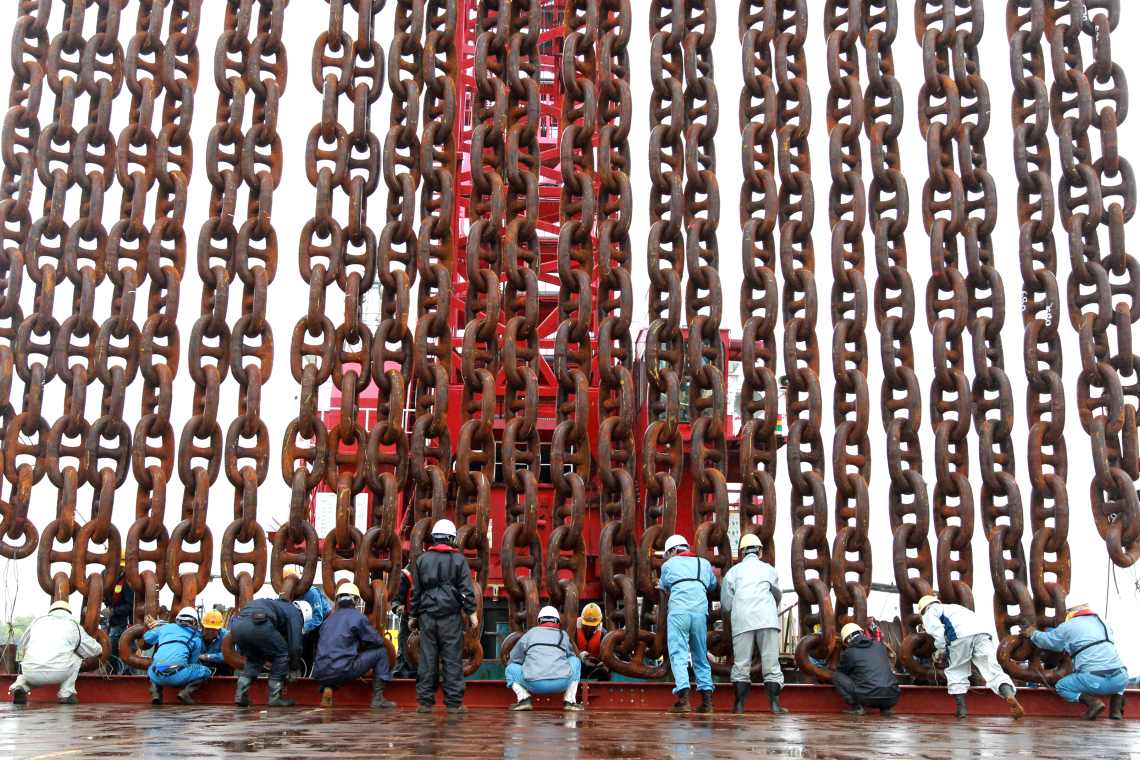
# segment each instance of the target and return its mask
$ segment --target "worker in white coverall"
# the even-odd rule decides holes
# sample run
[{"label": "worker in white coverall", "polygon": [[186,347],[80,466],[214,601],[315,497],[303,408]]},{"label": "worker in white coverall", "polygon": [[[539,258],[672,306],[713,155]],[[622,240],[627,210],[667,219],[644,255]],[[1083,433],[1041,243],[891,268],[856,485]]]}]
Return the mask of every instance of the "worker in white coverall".
[{"label": "worker in white coverall", "polygon": [[966,695],[970,686],[971,667],[975,666],[989,688],[1004,699],[1009,706],[1011,714],[1015,719],[1023,717],[1024,712],[1016,697],[1013,682],[998,663],[992,637],[985,629],[980,618],[972,609],[956,604],[943,604],[934,594],[920,598],[917,606],[925,632],[934,638],[935,662],[946,660],[945,674],[948,684],[948,693],[955,698],[957,718],[963,718],[967,716]]},{"label": "worker in white coverall", "polygon": [[52,604],[48,614],[34,620],[29,626],[20,642],[23,655],[20,674],[9,690],[14,704],[26,704],[29,692],[33,687],[58,686],[58,701],[62,704],[74,704],[78,702],[75,685],[84,658],[101,654],[101,645],[85,631],[72,615],[69,603],[63,599]]},{"label": "worker in white coverall", "polygon": [[763,680],[770,702],[771,712],[780,714],[788,712],[780,705],[779,696],[784,680],[779,658],[779,622],[778,607],[781,596],[778,575],[773,567],[760,559],[761,545],[759,538],[753,534],[746,534],[739,539],[740,559],[724,576],[721,592],[721,609],[730,615],[733,646],[733,663],[731,675],[735,691],[734,713],[743,713],[745,700],[751,687],[751,665],[754,651],[758,650],[763,668]]}]

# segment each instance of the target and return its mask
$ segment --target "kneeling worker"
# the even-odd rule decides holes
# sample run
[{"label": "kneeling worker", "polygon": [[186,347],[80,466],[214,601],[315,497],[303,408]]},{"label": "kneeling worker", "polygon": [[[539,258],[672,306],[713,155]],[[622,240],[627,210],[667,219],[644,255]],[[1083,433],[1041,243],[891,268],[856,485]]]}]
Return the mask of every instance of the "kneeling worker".
[{"label": "kneeling worker", "polygon": [[51,604],[48,614],[35,619],[28,627],[21,640],[20,647],[23,651],[20,674],[9,689],[14,704],[26,704],[31,688],[43,686],[58,686],[57,698],[60,704],[78,704],[75,685],[84,658],[98,655],[102,651],[100,643],[89,635],[72,616],[69,603],[63,599]]},{"label": "kneeling worker", "polygon": [[735,690],[734,713],[743,713],[746,698],[751,688],[751,667],[754,651],[758,651],[763,669],[763,680],[773,714],[782,714],[788,711],[780,705],[779,696],[784,680],[779,658],[779,620],[778,607],[781,597],[778,575],[772,566],[760,559],[761,545],[759,538],[753,534],[745,534],[739,539],[740,561],[725,574],[721,591],[721,609],[730,614],[733,651],[733,663],[731,677]]},{"label": "kneeling worker", "polygon": [[249,706],[249,690],[268,662],[270,666],[268,686],[268,706],[294,706],[294,702],[285,696],[285,683],[290,671],[299,669],[302,662],[302,630],[305,620],[303,609],[283,597],[270,599],[266,598],[252,600],[241,609],[231,621],[231,636],[247,663],[237,678],[235,690],[235,704],[244,707]]},{"label": "kneeling worker", "polygon": [[336,607],[320,626],[313,675],[322,688],[322,706],[332,706],[333,690],[370,672],[373,676],[371,708],[395,708],[397,704],[384,698],[385,685],[392,677],[389,665],[387,648],[383,639],[358,608],[361,603],[360,591],[355,584],[347,582],[339,586],[336,593]]},{"label": "kneeling worker", "polygon": [[1083,716],[1084,720],[1093,720],[1104,710],[1105,704],[1096,696],[1110,696],[1110,719],[1122,720],[1124,708],[1124,690],[1128,680],[1128,673],[1119,657],[1111,628],[1084,603],[1068,608],[1065,622],[1050,632],[1036,631],[1030,628],[1032,643],[1039,648],[1069,654],[1073,662],[1073,672],[1058,681],[1055,688],[1059,696],[1070,702],[1080,701],[1087,709]]},{"label": "kneeling worker", "polygon": [[1024,717],[1024,711],[1016,698],[1013,682],[998,663],[992,638],[984,629],[981,621],[973,610],[957,604],[943,604],[935,595],[926,595],[919,600],[917,607],[925,631],[934,638],[935,661],[946,660],[945,674],[948,684],[948,692],[956,701],[956,717],[963,718],[967,716],[966,695],[970,687],[971,667],[976,667],[990,689],[1004,699],[1010,708],[1011,715],[1016,719]]},{"label": "kneeling worker", "polygon": [[592,602],[586,604],[576,624],[576,644],[583,667],[585,680],[606,681],[610,679],[609,671],[601,660],[601,644],[607,633],[603,623],[602,611],[598,604]]},{"label": "kneeling worker", "polygon": [[673,535],[665,542],[665,561],[661,569],[659,587],[668,592],[667,625],[667,639],[669,658],[675,682],[674,692],[678,699],[671,708],[672,712],[686,713],[690,711],[688,667],[690,659],[702,700],[697,712],[706,713],[713,712],[713,685],[707,650],[708,593],[716,588],[716,578],[709,562],[690,551],[687,540],[682,535]]},{"label": "kneeling worker", "polygon": [[854,623],[848,623],[842,627],[841,635],[843,648],[837,670],[833,674],[832,682],[849,707],[848,714],[863,715],[867,706],[879,710],[884,715],[890,715],[900,696],[900,692],[889,655],[883,644],[868,637],[860,626]]},{"label": "kneeling worker", "polygon": [[144,634],[143,641],[154,648],[151,664],[147,672],[150,682],[151,705],[163,704],[163,686],[181,688],[176,697],[182,704],[194,704],[192,695],[215,671],[198,661],[205,650],[204,640],[198,630],[198,614],[193,607],[185,607],[178,613],[173,624],[160,622]]},{"label": "kneeling worker", "polygon": [[574,651],[569,638],[561,627],[559,613],[553,606],[545,606],[539,612],[537,625],[526,632],[515,644],[511,651],[505,674],[507,684],[516,694],[518,701],[510,709],[520,711],[533,709],[530,694],[548,694],[563,693],[564,710],[577,712],[583,708],[575,701],[581,670],[581,661]]}]

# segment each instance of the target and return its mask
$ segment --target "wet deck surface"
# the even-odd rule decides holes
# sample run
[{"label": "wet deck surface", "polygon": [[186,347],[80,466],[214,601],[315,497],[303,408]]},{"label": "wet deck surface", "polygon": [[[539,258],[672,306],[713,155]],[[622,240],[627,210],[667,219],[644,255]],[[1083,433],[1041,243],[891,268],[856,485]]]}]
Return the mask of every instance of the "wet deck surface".
[{"label": "wet deck surface", "polygon": [[622,757],[659,759],[673,757],[726,758],[732,757],[863,760],[870,758],[1058,758],[1104,758],[1114,760],[1140,758],[1140,723],[1099,721],[1093,724],[1057,719],[972,718],[964,721],[933,717],[859,718],[823,715],[673,716],[663,714],[583,712],[572,716],[556,712],[513,713],[501,710],[474,710],[462,717],[451,717],[440,711],[428,717],[404,710],[388,713],[356,709],[237,709],[226,707],[137,706],[37,704],[25,708],[0,705],[0,758],[51,758],[307,758],[362,757],[403,758],[444,756],[450,759],[486,757],[523,758],[537,757],[580,758]]}]

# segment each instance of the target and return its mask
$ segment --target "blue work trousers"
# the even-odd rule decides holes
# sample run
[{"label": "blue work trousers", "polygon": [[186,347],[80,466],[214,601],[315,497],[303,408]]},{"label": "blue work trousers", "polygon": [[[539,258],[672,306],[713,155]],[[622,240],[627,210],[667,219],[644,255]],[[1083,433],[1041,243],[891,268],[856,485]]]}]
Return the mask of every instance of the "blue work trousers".
[{"label": "blue work trousers", "polygon": [[570,673],[568,677],[529,681],[524,678],[523,671],[523,665],[515,663],[509,664],[505,670],[505,677],[508,687],[518,683],[527,691],[533,694],[553,694],[565,692],[571,684],[579,681],[581,673],[581,661],[576,657],[571,657],[569,661]]},{"label": "blue work trousers", "polygon": [[690,658],[696,679],[698,691],[713,691],[712,675],[707,655],[707,612],[669,612],[667,619],[668,650],[671,667],[675,681],[674,693],[690,687],[688,673]]},{"label": "blue work trousers", "polygon": [[1104,695],[1123,694],[1128,678],[1127,670],[1122,668],[1113,674],[1107,675],[1099,675],[1086,671],[1079,671],[1066,676],[1058,681],[1055,688],[1058,694],[1065,700],[1069,702],[1077,702],[1081,694]]},{"label": "blue work trousers", "polygon": [[167,670],[162,666],[151,666],[147,672],[148,676],[153,683],[159,686],[180,688],[190,683],[206,679],[212,676],[215,671],[204,665],[195,663],[183,666],[174,670]]}]

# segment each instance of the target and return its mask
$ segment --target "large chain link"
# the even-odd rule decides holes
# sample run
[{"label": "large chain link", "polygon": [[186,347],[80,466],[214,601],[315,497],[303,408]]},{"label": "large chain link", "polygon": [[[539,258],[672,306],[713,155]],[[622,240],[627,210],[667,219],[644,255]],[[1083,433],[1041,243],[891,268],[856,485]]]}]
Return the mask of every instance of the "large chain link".
[{"label": "large chain link", "polygon": [[[1140,509],[1135,482],[1140,478],[1137,408],[1140,403],[1140,382],[1132,340],[1132,325],[1140,316],[1140,262],[1126,250],[1125,226],[1136,210],[1136,187],[1133,169],[1119,151],[1118,130],[1127,113],[1128,94],[1122,68],[1112,60],[1111,33],[1120,21],[1119,1],[1072,0],[1064,3],[1052,1],[1047,6],[1047,30],[1051,45],[1054,80],[1050,95],[1050,112],[1058,140],[1061,168],[1058,192],[1062,225],[1067,230],[1072,273],[1067,290],[1069,319],[1078,332],[1081,368],[1077,391],[1078,411],[1082,427],[1090,437],[1094,472],[1089,491],[1094,520],[1114,563],[1129,567],[1140,558]],[[1086,43],[1094,58],[1086,69],[1083,61]],[[1094,151],[1092,138],[1099,136],[1099,153]],[[1108,252],[1102,254],[1106,235]]]}]

